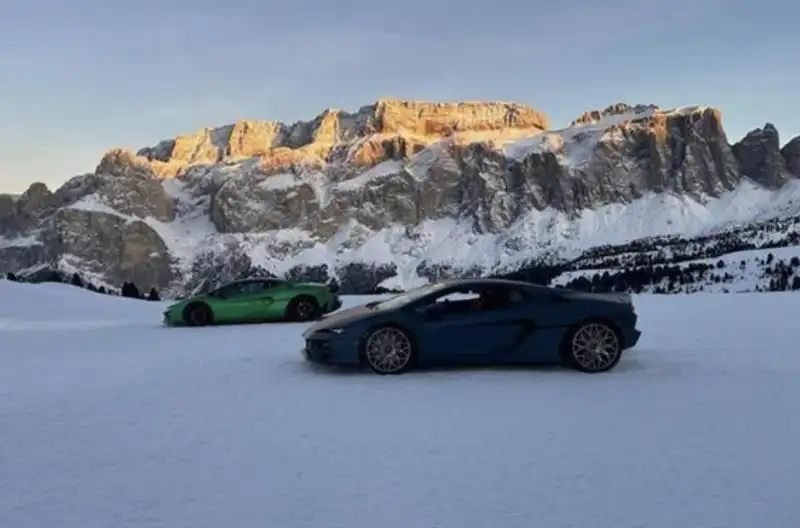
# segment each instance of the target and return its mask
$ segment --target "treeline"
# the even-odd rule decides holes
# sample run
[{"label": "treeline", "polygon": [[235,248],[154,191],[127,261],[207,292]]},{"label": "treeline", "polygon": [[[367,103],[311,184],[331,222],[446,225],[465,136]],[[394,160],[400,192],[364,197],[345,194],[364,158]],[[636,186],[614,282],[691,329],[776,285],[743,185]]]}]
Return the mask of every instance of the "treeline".
[{"label": "treeline", "polygon": [[[792,230],[800,221],[800,216],[783,219],[775,219],[753,226],[748,226],[727,232],[686,239],[676,235],[655,237],[637,240],[626,244],[597,246],[586,251],[578,258],[569,263],[568,267],[575,270],[667,265],[672,265],[696,260],[717,258],[734,252],[762,249],[766,250],[800,245],[800,230]],[[769,240],[764,240],[765,233],[772,235]]]},{"label": "treeline", "polygon": [[[702,291],[708,286],[714,284],[732,284],[737,277],[741,277],[747,268],[747,261],[742,260],[735,264],[728,264],[721,259],[714,265],[703,263],[694,263],[682,265],[647,266],[597,273],[591,276],[579,276],[563,285],[567,288],[592,292],[619,292],[640,293],[646,291],[663,294],[697,291]],[[764,258],[755,259],[754,263],[758,269],[754,278],[762,280],[766,285],[756,285],[755,291],[800,291],[800,258],[796,257],[787,260],[777,259],[770,253]],[[721,290],[726,291],[724,285]]]},{"label": "treeline", "polygon": [[[552,285],[555,279],[565,273],[575,271],[582,274],[565,283],[563,287],[582,291],[602,293],[615,292],[640,293],[648,291],[663,294],[704,291],[707,286],[715,284],[723,285],[720,289],[726,292],[724,284],[731,284],[745,275],[749,264],[745,259],[731,264],[720,258],[715,264],[691,262],[687,263],[647,264],[637,260],[635,265],[621,267],[617,269],[605,270],[588,267],[575,269],[570,266],[548,265],[530,265],[511,273],[493,275],[493,277],[524,281],[544,285]],[[795,256],[785,260],[776,258],[771,252],[765,256],[753,259],[753,278],[767,284],[755,286],[755,291],[800,291],[800,257]]]},{"label": "treeline", "polygon": [[19,282],[42,283],[56,283],[69,284],[73,286],[86,289],[90,291],[102,294],[152,301],[160,301],[161,298],[156,288],[152,288],[146,293],[142,290],[133,282],[124,282],[118,291],[102,286],[96,286],[90,281],[85,280],[81,275],[76,272],[69,276],[54,270],[50,270],[46,273],[37,275],[36,280],[29,280],[20,278],[11,272],[7,273],[6,279],[10,281]]}]

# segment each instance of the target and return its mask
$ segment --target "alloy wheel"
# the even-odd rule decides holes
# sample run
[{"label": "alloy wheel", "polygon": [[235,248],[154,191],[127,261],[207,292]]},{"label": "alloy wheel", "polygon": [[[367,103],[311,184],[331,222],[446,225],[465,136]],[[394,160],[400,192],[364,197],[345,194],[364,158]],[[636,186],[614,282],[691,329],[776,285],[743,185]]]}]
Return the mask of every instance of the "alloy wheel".
[{"label": "alloy wheel", "polygon": [[590,372],[596,372],[609,369],[616,362],[621,352],[619,340],[614,330],[603,324],[597,323],[592,323],[583,326],[577,330],[572,339],[572,356],[581,368]]},{"label": "alloy wheel", "polygon": [[411,341],[405,332],[397,328],[391,327],[384,327],[373,332],[366,341],[365,354],[367,361],[372,369],[381,374],[392,374],[401,372],[410,364],[413,354]]}]

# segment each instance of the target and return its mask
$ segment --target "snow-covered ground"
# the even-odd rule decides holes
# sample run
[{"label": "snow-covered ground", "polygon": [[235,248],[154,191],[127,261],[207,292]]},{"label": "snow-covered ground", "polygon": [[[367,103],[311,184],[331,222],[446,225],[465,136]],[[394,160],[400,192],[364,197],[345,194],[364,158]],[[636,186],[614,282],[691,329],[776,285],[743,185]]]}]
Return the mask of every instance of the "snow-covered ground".
[{"label": "snow-covered ground", "polygon": [[189,527],[361,527],[734,528],[793,528],[799,526],[800,426],[796,411],[800,398],[800,355],[793,321],[800,308],[799,294],[637,296],[643,339],[611,373],[591,376],[555,368],[437,370],[390,377],[319,368],[303,362],[298,352],[303,325],[255,325],[200,329],[170,329],[160,326],[161,304],[110,297],[62,285],[28,285],[0,281],[0,526],[12,528]]}]

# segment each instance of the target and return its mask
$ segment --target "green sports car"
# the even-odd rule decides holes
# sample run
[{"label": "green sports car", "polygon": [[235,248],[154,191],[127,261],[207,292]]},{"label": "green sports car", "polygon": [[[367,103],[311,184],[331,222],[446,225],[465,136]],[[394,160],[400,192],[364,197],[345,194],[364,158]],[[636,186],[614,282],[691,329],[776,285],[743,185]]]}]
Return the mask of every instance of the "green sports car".
[{"label": "green sports car", "polygon": [[164,324],[170,326],[204,326],[214,324],[247,323],[281,321],[311,321],[342,306],[339,297],[328,285],[317,283],[300,283],[271,278],[259,278],[232,282],[208,293],[184,299],[168,307],[164,314]]}]

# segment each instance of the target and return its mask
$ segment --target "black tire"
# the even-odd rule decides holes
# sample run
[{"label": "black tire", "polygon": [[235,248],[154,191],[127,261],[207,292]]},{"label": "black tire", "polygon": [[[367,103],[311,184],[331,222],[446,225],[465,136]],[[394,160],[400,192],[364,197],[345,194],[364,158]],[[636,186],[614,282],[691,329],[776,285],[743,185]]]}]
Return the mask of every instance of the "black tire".
[{"label": "black tire", "polygon": [[567,367],[586,373],[597,373],[606,372],[614,368],[621,359],[623,350],[623,342],[621,334],[612,323],[598,319],[584,321],[570,329],[566,335],[561,347],[562,360]]},{"label": "black tire", "polygon": [[[380,375],[397,375],[408,371],[416,365],[417,357],[417,347],[413,336],[405,329],[395,325],[385,325],[373,328],[366,332],[361,341],[361,360],[368,365],[373,372]],[[379,339],[390,340],[381,345],[378,341]]]},{"label": "black tire", "polygon": [[306,295],[300,295],[291,300],[287,308],[287,319],[291,321],[304,322],[316,320],[322,315],[322,311],[317,300],[313,297]]},{"label": "black tire", "polygon": [[189,326],[197,327],[198,326],[206,326],[213,323],[213,315],[209,306],[203,303],[191,303],[184,309],[183,316],[185,323]]}]

